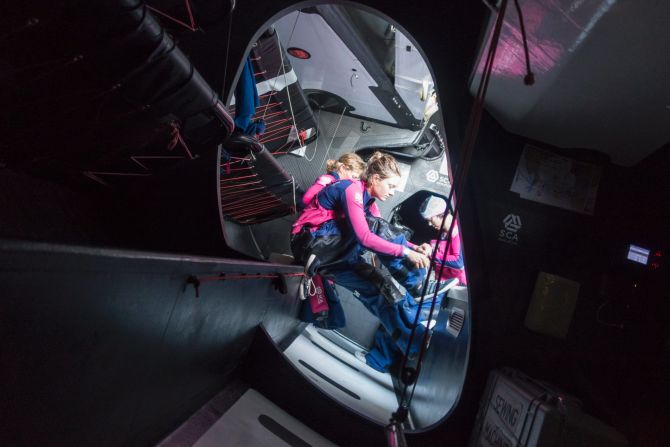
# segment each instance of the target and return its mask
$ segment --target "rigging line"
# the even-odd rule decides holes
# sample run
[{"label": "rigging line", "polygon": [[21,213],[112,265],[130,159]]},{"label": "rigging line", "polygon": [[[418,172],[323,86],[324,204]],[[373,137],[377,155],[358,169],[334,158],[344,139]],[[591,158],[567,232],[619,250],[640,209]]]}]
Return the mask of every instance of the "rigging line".
[{"label": "rigging line", "polygon": [[[279,49],[281,64],[281,68],[283,72],[284,83],[289,104],[290,111],[292,120],[293,120],[293,125],[296,126],[294,111],[293,112],[290,90],[289,86],[286,82],[286,74],[282,48],[278,33],[275,33]],[[297,17],[296,19],[296,25],[297,23]],[[297,127],[296,130],[297,132]]]},{"label": "rigging line", "polygon": [[[286,141],[284,144],[275,150],[276,151],[271,153],[275,154],[278,151],[280,151],[286,148],[286,146],[290,144],[295,143],[295,141],[291,142],[290,141]],[[291,147],[290,145],[289,148]]]},{"label": "rigging line", "polygon": [[344,114],[348,106],[344,106],[336,127],[336,128],[331,139],[331,141],[324,155],[324,157],[321,164],[319,168],[319,172],[322,170],[329,152],[331,148],[338,130]]},{"label": "rigging line", "polygon": [[[445,267],[446,258],[452,243],[453,232],[456,224],[456,209],[454,209],[454,214],[452,217],[452,221],[447,232],[445,248],[443,253],[438,271],[435,276],[438,280],[442,277]],[[426,275],[429,276],[431,268],[434,268],[434,263],[441,238],[440,236],[444,230],[444,226],[448,212],[448,206],[443,214],[438,236],[432,258],[430,267]],[[417,363],[416,376],[420,374],[422,366],[422,360],[427,349],[426,345],[427,339],[427,331],[422,342],[421,349]],[[431,305],[429,310],[428,321],[432,320],[436,305],[437,299],[438,289],[436,288],[431,299]],[[416,389],[416,380],[412,387],[408,401],[409,403],[412,400]],[[418,324],[419,312],[416,314],[414,324]],[[419,308],[422,306],[424,299],[422,292],[422,297],[420,301]],[[405,393],[402,394],[404,398]]]},{"label": "rigging line", "polygon": [[[482,77],[473,109],[468,125],[462,158],[462,162],[459,167],[457,174],[457,180],[449,195],[449,204],[454,199],[456,190],[461,191],[465,184],[465,177],[470,163],[476,137],[483,110],[484,100],[487,90],[495,60],[495,51],[504,19],[504,13],[508,1],[504,0],[501,10],[490,46]],[[448,234],[448,248],[451,243],[451,237],[460,206],[460,198],[455,200],[454,215]],[[419,359],[419,371],[425,347],[426,337],[425,335]],[[409,399],[410,402],[416,389],[416,381],[413,386]],[[444,227],[445,212],[441,225],[441,231]],[[442,264],[441,273],[444,266]]]},{"label": "rigging line", "polygon": [[316,121],[316,130],[317,134],[315,139],[314,142],[314,150],[312,155],[311,158],[310,158],[305,155],[305,160],[309,162],[312,162],[315,157],[317,153],[319,136],[319,123],[321,108],[319,108],[318,115]]},{"label": "rigging line", "polygon": [[226,49],[224,63],[224,68],[222,84],[222,88],[224,89],[226,88],[227,66],[228,68],[229,51],[231,36],[232,21],[234,10],[234,4],[229,14],[228,27],[226,41]]},{"label": "rigging line", "polygon": [[297,212],[297,207],[296,192],[295,179],[292,175],[291,178],[292,183],[293,201],[293,213]]},{"label": "rigging line", "polygon": [[259,141],[261,144],[265,144],[274,141],[284,138],[288,138],[289,134],[290,133],[288,133],[277,136],[275,136],[271,138],[260,140]]},{"label": "rigging line", "polygon": [[[283,55],[281,43],[279,37],[278,33],[275,29],[275,33],[279,47],[279,51],[281,59],[281,65],[278,69],[276,74],[274,78],[275,82],[273,86],[273,91],[276,84],[276,79],[279,75],[281,70],[284,69],[284,81],[286,81],[285,74],[285,69],[283,59]],[[302,11],[298,11],[290,34],[287,43],[287,47],[289,47],[299,18]],[[268,98],[268,102],[266,105],[266,110],[272,96],[272,95]],[[287,85],[287,96],[289,96],[289,100],[290,102],[290,97]],[[265,110],[263,114],[261,119],[265,119]]]},{"label": "rigging line", "polygon": [[[457,172],[457,181],[450,192],[448,200],[451,204],[456,190],[460,191],[464,183],[463,179],[467,170],[466,168],[471,158],[472,147],[474,147],[474,141],[481,116],[483,108],[483,97],[485,96],[495,57],[495,50],[500,32],[504,13],[502,13],[498,19],[487,57],[483,73],[468,124],[466,131],[466,137],[462,159]],[[451,236],[460,203],[457,203],[454,209],[454,219],[447,238]],[[424,338],[420,356],[420,360],[424,351],[427,333]],[[415,381],[409,400],[410,402],[416,386]],[[500,11],[504,11],[507,2],[505,1]],[[403,400],[406,396],[407,387],[403,391]],[[443,230],[445,214],[441,224]],[[413,337],[415,332],[414,328],[411,337]]]},{"label": "rigging line", "polygon": [[[276,136],[280,133],[292,128],[294,126],[290,123],[280,123],[280,127],[276,127],[276,125],[273,129],[263,133],[261,138],[258,139],[261,140],[266,140],[268,136],[269,137],[273,137]],[[285,135],[290,135],[290,129],[289,132]]]},{"label": "rigging line", "polygon": [[[276,94],[278,92],[273,91],[269,91],[269,92],[263,94],[258,97],[260,98],[264,98],[267,96],[271,96]],[[251,61],[260,59],[260,57],[258,58],[251,58],[249,59],[253,60]]]},{"label": "rigging line", "polygon": [[[266,115],[266,118],[268,118],[283,114],[287,112],[286,110],[279,110],[281,111],[274,112]],[[276,106],[276,105],[280,105],[284,103],[281,102],[280,103],[276,103],[271,106],[270,108],[272,108]],[[253,118],[258,118],[257,114],[256,114],[251,117]]]},{"label": "rigging line", "polygon": [[195,31],[197,30],[193,26],[186,23],[163,12],[149,5],[146,5],[146,8],[182,26],[190,30],[191,31]]},{"label": "rigging line", "polygon": [[185,0],[185,4],[189,18],[189,20],[191,27],[194,31],[197,29],[195,25],[195,21],[193,16],[189,0]]},{"label": "rigging line", "polygon": [[[490,42],[485,65],[467,126],[460,163],[457,172],[457,179],[449,194],[448,203],[452,201],[456,190],[460,191],[465,183],[465,179],[471,159],[479,125],[483,111],[484,99],[495,59],[495,54],[504,18],[504,14],[507,4],[507,0],[503,0],[497,17],[493,34]],[[397,415],[405,414],[413,397],[417,382],[414,380],[411,393],[407,400],[408,384],[404,383]],[[412,342],[416,332],[416,325],[413,325],[409,340],[402,363],[401,372],[405,369]],[[417,363],[419,372],[424,357],[429,331],[425,331]],[[459,198],[454,206],[453,219],[448,236],[451,236],[461,203]],[[424,286],[420,303],[422,304],[425,298],[426,285]],[[429,270],[432,266],[437,253],[433,253]],[[444,227],[445,212],[443,216],[441,228]],[[417,315],[414,322],[419,321]],[[396,420],[394,415],[391,422]],[[435,308],[432,302],[431,309]],[[435,293],[433,300],[437,297]]]},{"label": "rigging line", "polygon": [[533,74],[531,70],[527,36],[526,34],[524,20],[521,7],[518,0],[514,0],[515,5],[519,19],[520,28],[522,36],[522,40],[524,49],[527,75],[524,78],[524,82],[526,85],[530,85],[534,84],[535,79]]},{"label": "rigging line", "polygon": [[[290,152],[295,144],[297,140],[293,140],[295,141],[288,141],[285,143],[280,147],[272,152],[273,155],[277,155],[286,154]],[[298,169],[301,175],[303,174],[301,169],[300,171],[300,164],[298,164]]]},{"label": "rigging line", "polygon": [[[282,48],[281,43],[279,39],[279,35],[276,31],[275,34],[279,48],[280,58],[281,62],[281,66],[280,66],[283,71],[284,84],[286,89],[286,94],[288,99],[291,118],[293,124],[290,127],[287,139],[291,136],[291,130],[295,130],[297,135],[297,126],[295,118],[294,111],[292,105],[290,89],[289,85],[286,82],[286,76],[285,67]],[[295,22],[297,25],[297,16]],[[295,30],[295,23],[294,28]]]},{"label": "rigging line", "polygon": [[267,123],[266,128],[266,130],[268,130],[276,127],[290,120],[290,118],[286,118],[282,119],[279,119],[279,120]]}]

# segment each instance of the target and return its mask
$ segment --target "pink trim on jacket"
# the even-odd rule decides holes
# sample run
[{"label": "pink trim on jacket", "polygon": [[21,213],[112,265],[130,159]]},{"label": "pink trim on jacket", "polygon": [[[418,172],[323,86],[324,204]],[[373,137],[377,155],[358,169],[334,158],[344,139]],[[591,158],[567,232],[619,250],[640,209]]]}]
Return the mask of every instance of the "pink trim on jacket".
[{"label": "pink trim on jacket", "polygon": [[[350,223],[359,242],[363,247],[381,254],[387,254],[396,257],[402,257],[404,248],[402,245],[389,242],[373,233],[370,229],[366,220],[363,199],[364,185],[362,181],[354,181],[350,186],[345,189],[345,214],[348,218]],[[373,202],[368,210],[373,216],[380,217],[379,210]]]},{"label": "pink trim on jacket", "polygon": [[332,175],[330,174],[324,174],[319,176],[313,185],[310,186],[304,194],[302,200],[305,206],[309,205],[316,195],[323,189],[330,184],[331,184],[338,180]]},{"label": "pink trim on jacket", "polygon": [[[344,219],[348,220],[359,243],[364,247],[378,253],[399,257],[403,255],[404,249],[402,245],[387,241],[370,231],[365,214],[363,199],[367,196],[364,182],[360,180],[345,180],[351,182],[344,190],[344,194],[337,190],[326,189],[323,194],[331,195],[327,198],[321,198],[325,200],[334,200],[333,209],[327,209],[322,205],[318,195],[312,199],[292,227],[292,234],[297,234],[306,226],[313,232],[325,222],[334,219]],[[376,217],[382,217],[376,203],[371,203],[368,209],[369,213]],[[331,185],[330,188],[338,188],[338,183]],[[334,210],[341,210],[343,214]]]},{"label": "pink trim on jacket", "polygon": [[308,227],[311,231],[315,231],[320,225],[327,221],[335,219],[338,217],[334,210],[330,210],[323,207],[319,202],[317,197],[314,197],[312,201],[307,205],[299,217],[292,226],[291,234],[296,234],[300,232],[304,226]]},{"label": "pink trim on jacket", "polygon": [[[447,244],[447,240],[440,240],[437,249],[434,268],[436,274],[440,272],[440,268],[442,261],[449,262],[456,262],[461,256],[461,248],[460,233],[458,233],[452,237],[452,242],[445,257],[445,251]],[[460,285],[467,285],[467,281],[464,268],[457,269],[444,265],[440,279],[443,280],[454,278],[458,278]],[[437,240],[431,240],[430,242],[431,246],[435,246]]]}]

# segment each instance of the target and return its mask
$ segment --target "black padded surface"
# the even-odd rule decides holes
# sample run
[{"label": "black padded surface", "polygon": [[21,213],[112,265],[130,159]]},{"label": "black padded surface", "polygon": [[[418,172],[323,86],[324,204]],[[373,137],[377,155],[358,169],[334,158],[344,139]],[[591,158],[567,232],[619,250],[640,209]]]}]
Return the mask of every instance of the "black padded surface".
[{"label": "black padded surface", "polygon": [[1,410],[0,445],[146,445],[156,443],[222,388],[246,351],[259,323],[264,322],[267,330],[278,342],[297,325],[296,279],[288,279],[289,294],[282,295],[275,291],[269,279],[216,281],[201,284],[197,299],[192,286],[185,286],[189,274],[216,275],[220,272],[269,273],[296,269],[254,263],[93,249],[77,247],[1,242],[0,247],[0,335],[3,341],[2,360],[3,405]]}]

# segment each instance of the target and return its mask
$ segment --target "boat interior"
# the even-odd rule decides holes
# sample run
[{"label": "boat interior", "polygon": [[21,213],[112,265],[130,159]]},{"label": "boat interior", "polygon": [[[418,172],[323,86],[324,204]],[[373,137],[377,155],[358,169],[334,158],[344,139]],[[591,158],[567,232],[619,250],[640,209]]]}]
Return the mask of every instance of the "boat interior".
[{"label": "boat interior", "polygon": [[[0,441],[2,445],[216,446],[333,445],[508,445],[496,438],[478,441],[480,401],[491,371],[510,366],[553,385],[579,402],[579,407],[622,435],[627,441],[587,445],[660,446],[669,435],[670,307],[667,286],[670,233],[670,2],[613,0],[419,1],[408,4],[368,1],[63,0],[11,3],[0,17],[0,115],[0,321],[3,405]],[[415,244],[429,243],[440,235],[420,215],[421,204],[432,195],[446,200],[456,216],[467,282],[451,287],[425,318],[436,323],[417,363],[401,360],[382,373],[358,358],[374,348],[380,323],[353,291],[334,283],[339,324],[310,320],[309,300],[300,299],[305,267],[293,259],[290,230],[304,207],[302,195],[326,169],[327,162],[353,152],[366,161],[378,150],[395,156],[402,176],[393,196],[376,202],[384,219],[406,230]],[[517,445],[572,445],[560,437]]]}]

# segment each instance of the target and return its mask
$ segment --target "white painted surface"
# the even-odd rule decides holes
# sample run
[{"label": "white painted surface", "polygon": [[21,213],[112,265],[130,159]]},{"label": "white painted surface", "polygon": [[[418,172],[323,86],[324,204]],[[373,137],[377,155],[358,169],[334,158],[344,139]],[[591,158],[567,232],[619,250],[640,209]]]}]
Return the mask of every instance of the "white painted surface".
[{"label": "white painted surface", "polygon": [[306,60],[289,57],[303,89],[317,89],[333,93],[343,98],[355,108],[354,114],[391,123],[397,123],[368,87],[377,87],[376,83],[364,67],[321,16],[317,14],[304,14],[296,11],[284,16],[275,23],[275,27],[284,48],[297,47],[307,51],[311,54],[311,58]]},{"label": "white painted surface", "polygon": [[[614,163],[630,167],[670,140],[670,56],[669,45],[670,1],[629,1],[603,0],[582,1],[566,0],[522,0],[532,70],[537,81],[531,86],[524,85],[525,61],[517,13],[512,4],[508,6],[486,100],[486,109],[510,132],[561,147],[596,149],[609,155]],[[482,55],[473,76],[471,92],[476,91],[484,59]]]},{"label": "white painted surface", "polygon": [[[360,361],[353,355],[321,336],[316,329],[311,326],[288,347],[284,354],[302,374],[329,396],[347,407],[384,425],[388,423],[392,412],[396,411],[398,404],[390,374],[378,372]],[[361,398],[358,400],[329,383],[301,364],[301,360]],[[333,355],[324,352],[312,343],[313,341]]]},{"label": "white painted surface", "polygon": [[335,446],[335,445],[288,414],[251,388],[195,443],[193,447],[273,447],[290,445],[259,422],[259,416],[263,415],[270,418],[301,439],[308,444],[314,446]]}]

